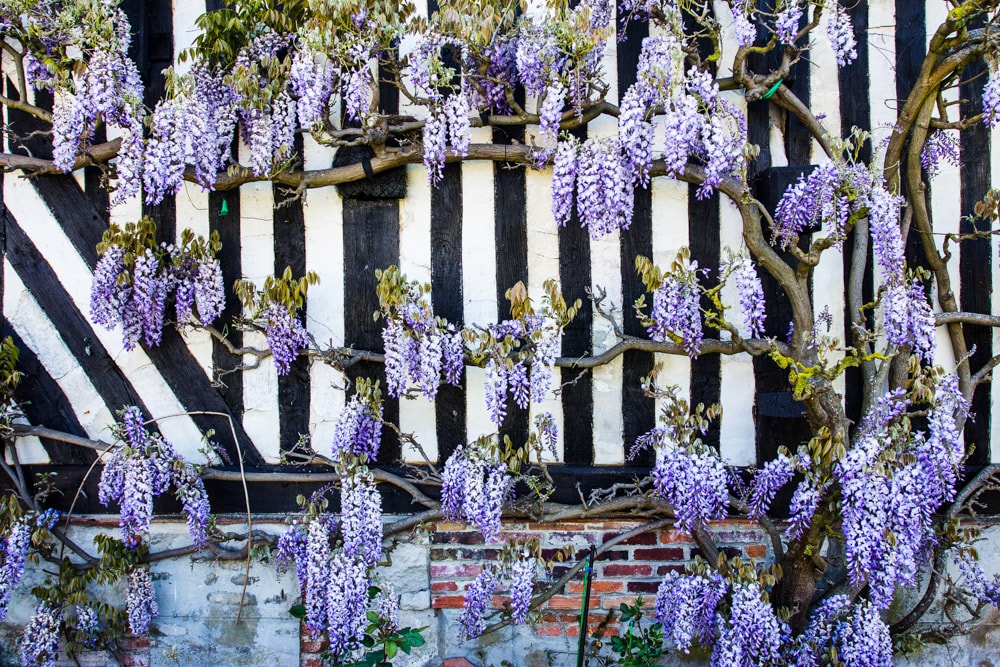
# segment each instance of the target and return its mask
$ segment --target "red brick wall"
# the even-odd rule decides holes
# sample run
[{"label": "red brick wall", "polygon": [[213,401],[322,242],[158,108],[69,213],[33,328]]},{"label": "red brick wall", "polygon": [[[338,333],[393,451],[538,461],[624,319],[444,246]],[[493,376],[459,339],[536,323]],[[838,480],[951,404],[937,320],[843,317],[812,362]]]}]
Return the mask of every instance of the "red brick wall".
[{"label": "red brick wall", "polygon": [[[684,566],[700,551],[693,541],[672,529],[641,534],[614,546],[595,560],[588,619],[589,633],[593,635],[607,619],[608,610],[617,610],[622,603],[632,604],[640,595],[648,602],[646,609],[651,609],[657,588],[664,575],[673,570],[683,571]],[[433,609],[461,609],[464,601],[464,592],[482,570],[484,564],[498,556],[497,546],[484,544],[476,531],[456,523],[440,523],[432,533],[430,583]],[[590,545],[598,546],[613,537],[640,525],[640,521],[609,520],[554,524],[505,523],[504,537],[539,538],[544,558],[551,559],[563,546],[572,545],[576,551],[575,559],[586,558]],[[584,577],[581,571],[562,591],[547,601],[534,628],[537,635],[547,637],[578,636]],[[758,559],[767,555],[762,533],[747,521],[728,521],[711,531],[729,554]],[[550,580],[557,580],[574,564],[570,562],[555,564]],[[611,621],[601,631],[605,636],[617,633],[617,624]],[[494,597],[494,606],[499,607],[510,598],[502,594]]]}]

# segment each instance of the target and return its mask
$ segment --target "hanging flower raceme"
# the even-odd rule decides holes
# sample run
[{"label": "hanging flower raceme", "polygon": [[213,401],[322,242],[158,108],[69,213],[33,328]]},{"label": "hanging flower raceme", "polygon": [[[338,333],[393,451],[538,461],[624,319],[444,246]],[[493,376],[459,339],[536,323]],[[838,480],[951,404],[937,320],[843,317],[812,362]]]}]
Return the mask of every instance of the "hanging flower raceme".
[{"label": "hanging flower raceme", "polygon": [[908,420],[901,418],[909,403],[898,390],[883,397],[866,417],[854,439],[854,445],[833,469],[841,486],[843,527],[852,585],[869,585],[869,598],[880,610],[888,607],[898,586],[914,586],[920,562],[934,539],[932,516],[941,504],[951,498],[964,448],[959,425],[969,408],[953,376],[946,376],[937,382],[933,405],[928,418],[928,431],[913,433]]},{"label": "hanging flower raceme", "polygon": [[720,266],[719,273],[723,280],[733,279],[739,296],[740,307],[743,316],[744,330],[750,338],[763,336],[766,314],[763,287],[759,276],[751,260],[745,256],[734,256]]},{"label": "hanging flower raceme", "polygon": [[698,273],[706,271],[699,268],[696,260],[690,260],[687,250],[683,250],[669,273],[663,274],[645,257],[636,257],[636,266],[648,290],[653,293],[652,308],[648,316],[642,320],[651,338],[656,341],[681,343],[691,358],[698,357],[703,336],[702,316],[700,304],[702,291],[698,281]]},{"label": "hanging flower raceme", "polygon": [[711,667],[763,667],[767,665],[781,664],[783,648],[790,638],[791,633],[788,625],[777,617],[774,609],[757,583],[733,583],[731,590],[731,601],[728,619],[720,619],[718,626],[719,635],[712,653]]},{"label": "hanging flower raceme", "polygon": [[812,613],[806,631],[796,639],[792,649],[789,664],[795,667],[822,667],[835,658],[842,664],[870,667],[892,667],[892,641],[888,627],[882,619],[878,609],[871,602],[864,600],[854,603],[845,595],[834,595],[822,601]]},{"label": "hanging flower raceme", "polygon": [[[727,178],[741,173],[745,163],[743,149],[747,141],[747,128],[744,114],[719,94],[718,84],[710,73],[693,68],[684,72],[684,36],[670,31],[663,36],[644,38],[638,66],[636,82],[623,95],[619,129],[619,138],[625,175],[634,184],[648,185],[650,168],[654,157],[652,148],[656,124],[664,125],[666,140],[662,150],[668,176],[684,175],[689,159],[704,165],[705,178],[698,192],[699,199],[708,196]],[[732,6],[734,14],[746,20],[745,10],[735,2]]]},{"label": "hanging flower raceme", "polygon": [[372,474],[363,465],[356,468],[346,471],[341,480],[341,516],[340,525],[342,534],[344,551],[347,556],[364,564],[370,568],[375,566],[382,556],[382,498],[375,484]]},{"label": "hanging flower raceme", "polygon": [[45,603],[41,603],[37,606],[33,615],[24,628],[21,639],[20,648],[20,655],[21,665],[28,667],[51,667],[55,665],[58,657],[60,641],[60,629],[62,622],[62,615],[58,609]]},{"label": "hanging flower raceme", "polygon": [[196,469],[177,455],[170,443],[157,433],[151,433],[146,428],[139,408],[130,405],[120,413],[122,421],[114,428],[116,442],[109,448],[99,486],[99,501],[106,506],[113,500],[120,503],[120,524],[122,540],[128,548],[136,547],[148,531],[152,515],[153,498],[163,493],[172,485],[176,488],[187,518],[191,535],[197,545],[203,546],[207,538],[209,511],[207,494]]},{"label": "hanging flower raceme", "polygon": [[718,623],[717,608],[730,587],[718,573],[712,572],[703,575],[697,574],[683,575],[671,570],[664,578],[657,591],[655,603],[655,618],[663,624],[664,637],[679,651],[688,654],[694,644],[709,646],[713,642]]},{"label": "hanging flower raceme", "polygon": [[127,585],[126,607],[130,632],[141,637],[147,634],[151,623],[158,613],[158,608],[155,598],[155,593],[150,572],[147,567],[139,566],[131,570],[128,576]]},{"label": "hanging flower raceme", "polygon": [[467,590],[462,613],[459,620],[464,636],[469,639],[479,637],[486,629],[485,617],[492,605],[492,597],[499,585],[499,579],[491,567],[487,566]]},{"label": "hanging flower raceme", "polygon": [[51,529],[60,515],[54,510],[48,510],[38,515],[32,512],[22,513],[19,506],[12,495],[0,500],[0,505],[8,516],[16,516],[9,526],[0,526],[0,622],[5,618],[13,591],[24,576],[26,562],[33,538],[39,538],[38,531]]},{"label": "hanging flower raceme", "polygon": [[112,3],[59,3],[36,3],[28,10],[4,9],[6,24],[3,31],[8,42],[19,45],[26,56],[25,78],[29,85],[55,94],[52,112],[53,163],[58,170],[71,171],[79,158],[90,146],[99,122],[121,137],[117,174],[118,183],[113,202],[118,203],[137,194],[141,184],[143,153],[143,85],[135,63],[128,55],[132,30],[124,12]]},{"label": "hanging flower raceme", "polygon": [[485,541],[496,542],[500,535],[502,510],[510,503],[513,485],[505,463],[491,460],[481,447],[459,446],[448,459],[442,472],[442,513],[451,520],[462,520],[476,526]]},{"label": "hanging flower raceme", "polygon": [[838,65],[843,67],[854,61],[857,57],[856,40],[854,34],[854,30],[851,19],[846,10],[841,5],[839,0],[833,0],[833,9],[827,21],[826,29],[828,38],[833,49]]},{"label": "hanging flower raceme", "polygon": [[280,277],[268,276],[262,288],[257,288],[252,282],[241,280],[236,282],[234,290],[244,306],[244,319],[239,323],[245,328],[255,328],[264,332],[274,365],[279,375],[287,375],[291,369],[291,364],[297,360],[302,350],[308,348],[311,341],[299,313],[304,309],[308,287],[319,282],[319,276],[313,272],[308,272],[301,278],[295,279],[289,266]]},{"label": "hanging flower raceme", "polygon": [[402,396],[414,384],[428,400],[433,400],[443,380],[456,387],[460,383],[464,366],[464,344],[461,332],[445,320],[434,316],[429,297],[430,286],[406,279],[394,265],[383,271],[375,271],[379,281],[377,289],[380,301],[381,315],[387,320],[381,334],[384,342],[387,392],[394,397]]},{"label": "hanging flower raceme", "polygon": [[221,315],[225,297],[221,269],[215,255],[221,247],[217,232],[207,240],[186,229],[182,232],[180,244],[162,245],[156,243],[156,225],[151,219],[146,218],[136,223],[127,223],[123,229],[114,224],[106,231],[98,248],[101,255],[95,268],[91,290],[90,311],[92,321],[110,330],[122,324],[124,349],[132,350],[141,339],[149,346],[160,344],[166,319],[166,303],[173,293],[178,325],[209,325]]},{"label": "hanging flower raceme", "polygon": [[912,282],[894,281],[887,285],[881,300],[885,333],[889,343],[900,349],[908,349],[913,353],[918,355],[927,363],[932,363],[936,347],[936,322],[922,284],[919,279],[914,278]]},{"label": "hanging flower raceme", "polygon": [[365,378],[358,378],[355,385],[356,389],[339,415],[336,422],[332,447],[334,458],[343,459],[348,456],[363,458],[369,462],[376,462],[381,442],[382,419],[381,393],[377,383]]}]

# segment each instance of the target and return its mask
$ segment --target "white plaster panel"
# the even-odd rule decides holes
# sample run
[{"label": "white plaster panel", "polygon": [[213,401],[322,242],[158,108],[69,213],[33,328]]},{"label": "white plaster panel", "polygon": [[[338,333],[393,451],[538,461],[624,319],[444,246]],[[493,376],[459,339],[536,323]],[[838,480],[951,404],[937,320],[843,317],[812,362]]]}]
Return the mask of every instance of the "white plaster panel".
[{"label": "white plaster panel", "polygon": [[[427,179],[427,170],[421,165],[410,165],[406,167],[407,183],[407,197],[399,201],[400,221],[400,251],[399,268],[408,279],[426,283],[430,283],[432,266],[431,253],[431,191]],[[431,461],[436,460],[438,448],[436,440],[436,416],[434,403],[421,396],[410,400],[402,399],[399,403],[399,426],[404,433],[412,433]],[[423,458],[417,448],[404,442],[402,456],[405,462],[422,462]]]},{"label": "white plaster panel", "polygon": [[[274,273],[273,194],[271,183],[253,183],[240,187],[241,263],[244,277],[261,287],[265,278]],[[261,360],[259,367],[243,372],[244,428],[263,457],[270,462],[277,462],[280,458],[280,432],[278,406],[277,374],[271,358]],[[262,349],[266,348],[266,339],[262,333],[246,332],[243,340],[244,346]],[[244,357],[244,363],[253,363],[253,357]]]},{"label": "white plaster panel", "polygon": [[[342,346],[344,337],[344,316],[343,223],[342,200],[334,186],[314,189],[307,193],[303,209],[305,228],[306,261],[307,269],[319,273],[320,283],[310,287],[307,300],[307,328],[322,348]],[[316,362],[310,368],[310,430],[316,451],[327,453],[334,434],[336,419],[345,402],[345,379],[342,372],[328,365]],[[305,136],[305,163],[307,169],[325,167],[330,163],[331,152]]]},{"label": "white plaster panel", "polygon": [[[655,178],[651,183],[652,215],[652,238],[653,260],[660,268],[669,268],[680,248],[689,244],[688,221],[688,185],[682,182],[665,178]],[[690,395],[691,363],[687,355],[673,355],[658,353],[654,355],[655,364],[662,366],[657,381],[662,386],[678,385],[680,398],[688,399]],[[632,311],[633,304],[624,304],[623,310]],[[657,400],[657,415],[662,408],[662,400]],[[647,296],[647,310],[652,301]],[[625,443],[630,447],[635,443]]]},{"label": "white plaster panel", "polygon": [[[528,224],[527,237],[528,261],[528,291],[536,308],[541,306],[544,293],[543,284],[548,279],[559,281],[558,228],[551,210],[551,176],[549,170],[541,171],[526,169],[526,208]],[[532,404],[530,412],[533,419],[536,414],[547,412],[552,414],[556,424],[560,425],[557,449],[561,461],[563,457],[563,428],[564,418],[561,399],[551,392],[549,397],[540,403]],[[553,389],[558,388],[560,373],[557,368],[553,374]]]}]

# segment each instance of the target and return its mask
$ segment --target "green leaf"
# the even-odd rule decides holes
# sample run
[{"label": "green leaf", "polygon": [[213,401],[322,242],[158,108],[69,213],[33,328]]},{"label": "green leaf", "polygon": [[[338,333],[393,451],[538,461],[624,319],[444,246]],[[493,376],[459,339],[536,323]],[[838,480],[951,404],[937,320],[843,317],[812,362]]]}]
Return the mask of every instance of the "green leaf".
[{"label": "green leaf", "polygon": [[395,643],[387,640],[385,651],[387,658],[391,660],[397,655],[399,646]]},{"label": "green leaf", "polygon": [[306,608],[302,605],[294,605],[289,609],[289,613],[294,617],[298,619],[304,619],[306,615]]}]

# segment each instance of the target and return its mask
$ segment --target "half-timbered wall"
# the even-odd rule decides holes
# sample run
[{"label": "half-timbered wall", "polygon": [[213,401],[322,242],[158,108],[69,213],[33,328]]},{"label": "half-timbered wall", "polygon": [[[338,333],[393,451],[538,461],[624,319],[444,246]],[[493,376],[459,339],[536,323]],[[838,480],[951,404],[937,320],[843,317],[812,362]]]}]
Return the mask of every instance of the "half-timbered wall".
[{"label": "half-timbered wall", "polygon": [[[191,183],[155,208],[133,201],[109,209],[97,173],[27,179],[13,172],[3,175],[3,332],[17,341],[28,378],[18,392],[29,421],[94,438],[105,438],[115,410],[126,404],[140,405],[181,453],[194,456],[208,428],[233,459],[241,455],[250,466],[273,464],[306,433],[320,453],[329,446],[335,420],[356,375],[384,377],[379,364],[361,363],[344,372],[302,359],[280,379],[268,361],[251,370],[221,373],[241,362],[203,332],[166,332],[161,346],[124,352],[119,332],[108,332],[88,321],[88,302],[96,245],[109,221],[124,223],[147,213],[156,217],[165,242],[187,227],[202,235],[218,229],[224,244],[221,259],[227,285],[242,277],[258,282],[289,265],[296,274],[315,270],[323,281],[310,290],[305,314],[309,331],[319,343],[380,351],[374,271],[397,263],[408,277],[432,283],[434,311],[458,323],[487,323],[508,316],[504,291],[520,279],[539,300],[545,279],[557,278],[567,299],[583,299],[583,307],[562,341],[564,357],[597,355],[615,342],[611,326],[591,307],[587,292],[606,294],[602,307],[615,313],[628,334],[644,335],[630,308],[643,289],[632,267],[635,255],[644,253],[664,265],[686,244],[700,265],[714,270],[725,247],[739,248],[741,227],[737,211],[720,197],[697,200],[693,187],[661,178],[637,193],[632,228],[595,242],[578,226],[557,227],[550,209],[550,173],[502,163],[447,164],[440,186],[429,190],[423,166],[408,166],[397,178],[405,182],[405,196],[357,197],[358,189],[315,188],[302,200],[276,208],[290,194],[266,182],[222,192],[205,192]],[[631,351],[594,370],[561,369],[561,392],[527,412],[511,408],[501,432],[523,438],[532,413],[549,410],[560,424],[559,460],[573,466],[642,465],[625,458],[635,439],[655,424],[656,405],[639,389],[639,379],[661,363],[661,380],[678,386],[695,403],[722,403],[724,413],[708,436],[730,463],[750,466],[782,444],[795,446],[806,434],[800,408],[787,391],[787,379],[768,360],[741,356],[689,358]],[[845,134],[855,125],[884,136],[895,120],[898,96],[907,90],[921,63],[928,35],[948,11],[942,1],[864,0],[848,4],[859,36],[858,61],[840,70],[822,36],[787,84],[824,115],[827,127]],[[432,459],[444,459],[458,444],[493,430],[486,411],[481,370],[470,368],[461,387],[443,387],[436,400],[387,400],[384,415],[418,438]],[[822,157],[802,127],[764,100],[749,105],[736,93],[726,94],[748,114],[751,141],[762,147],[751,173],[760,198],[774,202],[782,187]],[[1000,181],[1000,137],[979,126],[961,132],[963,167],[946,169],[933,182],[933,218],[937,231],[967,231],[975,223],[964,218],[992,183]],[[218,3],[125,1],[137,35],[135,51],[152,95],[163,85],[159,71],[193,40],[197,15]],[[989,240],[963,245],[953,258],[962,309],[1000,313],[991,296],[1000,268]],[[645,24],[631,23],[626,40],[610,40],[605,66],[613,100],[631,84]],[[1000,447],[992,447],[996,382],[979,388],[967,437],[975,445],[974,464],[1000,460]],[[845,335],[843,266],[831,255],[818,270],[812,287],[819,311],[828,306],[834,334]],[[63,445],[24,438],[19,449],[23,463],[88,464],[92,455]],[[767,334],[786,335],[789,318],[774,284],[765,283],[769,298]],[[306,167],[328,167],[335,155],[306,137],[301,148]],[[517,129],[477,129],[473,140],[506,143],[531,140]],[[386,431],[382,464],[420,459]],[[993,332],[976,331],[974,363],[994,354]],[[850,372],[841,381],[855,415],[860,378]],[[615,133],[615,119],[603,118],[584,129],[590,137]],[[236,345],[263,346],[262,335],[229,330]],[[963,104],[979,105],[979,82],[962,89]],[[951,365],[949,342],[941,335],[939,362]],[[230,295],[225,316],[238,313],[239,303]],[[12,111],[5,121],[16,126],[27,121]],[[910,261],[920,262],[919,248],[910,240]]]}]

